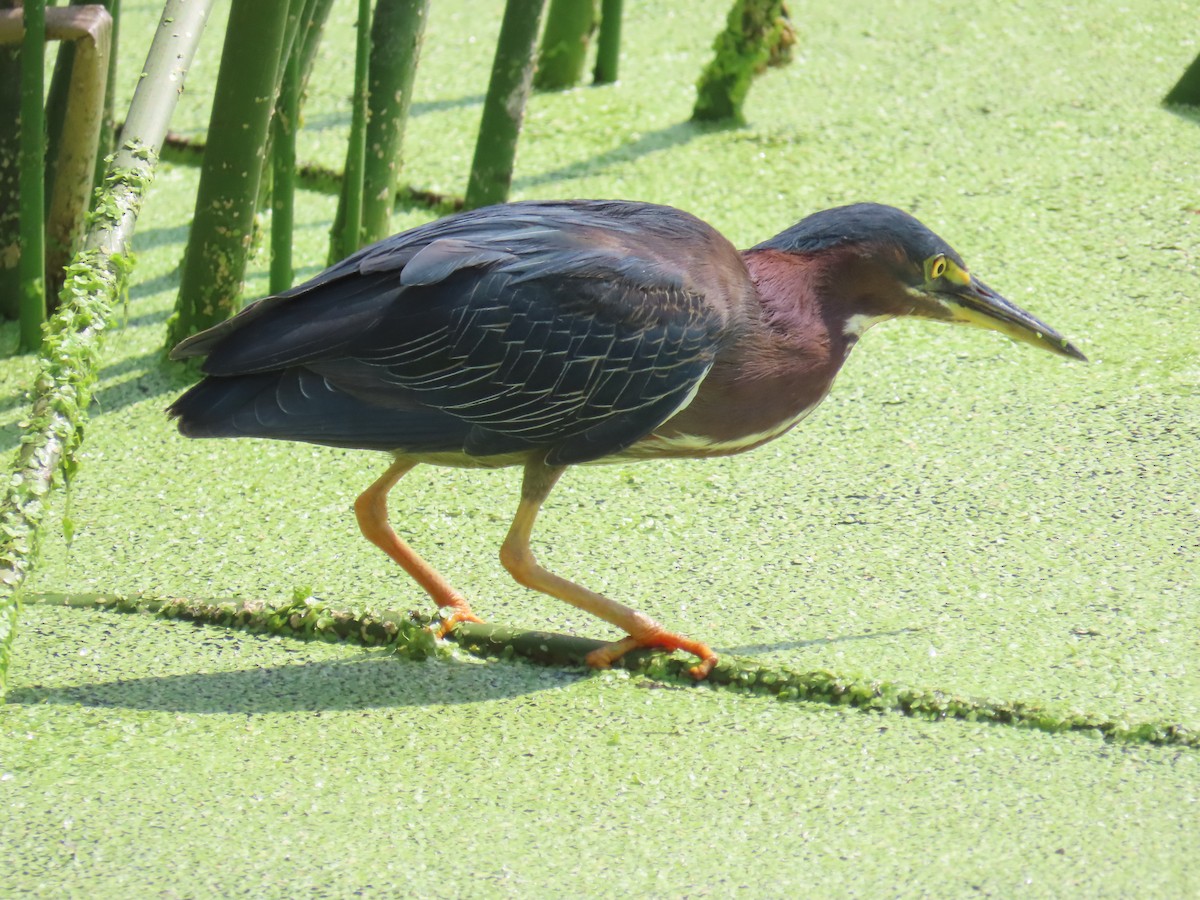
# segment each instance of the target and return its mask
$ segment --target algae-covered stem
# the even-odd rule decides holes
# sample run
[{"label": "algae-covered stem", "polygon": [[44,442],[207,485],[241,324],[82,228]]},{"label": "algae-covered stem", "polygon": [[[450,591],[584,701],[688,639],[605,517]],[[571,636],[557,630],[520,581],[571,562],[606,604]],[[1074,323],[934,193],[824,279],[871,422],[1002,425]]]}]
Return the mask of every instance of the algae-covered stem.
[{"label": "algae-covered stem", "polygon": [[[101,140],[111,60],[112,17],[99,3],[46,8],[42,20],[44,42],[60,42],[41,125],[36,122],[23,132],[19,94],[12,93],[23,83],[20,66],[13,68],[7,52],[29,38],[24,27],[26,8],[4,8],[11,0],[0,0],[0,121],[6,124],[0,131],[0,260],[0,303],[6,316],[18,317],[19,282],[8,283],[8,272],[19,273],[23,265],[33,266],[36,255],[43,252],[42,300],[30,302],[24,328],[29,339],[40,345],[42,322],[62,284],[64,270],[82,238],[87,210],[96,182],[98,147]],[[39,64],[25,80],[34,117],[40,114],[38,81],[44,73]],[[24,141],[31,142],[33,167],[21,163],[13,148]],[[22,210],[17,181],[24,181],[30,209]],[[43,46],[31,41],[34,52],[23,54],[25,63],[35,62]],[[41,251],[36,227],[39,216],[44,216]],[[40,185],[44,185],[44,205],[37,208]],[[39,149],[39,127],[46,138]],[[22,240],[22,226],[32,231]],[[105,154],[111,151],[111,134]],[[35,9],[27,10],[36,19]]]},{"label": "algae-covered stem", "polygon": [[21,63],[21,107],[20,200],[21,254],[19,264],[19,349],[23,351],[39,350],[42,343],[42,328],[46,312],[44,270],[44,157],[45,149],[43,100],[44,82],[45,0],[26,0],[24,7],[24,34]]},{"label": "algae-covered stem", "polygon": [[[91,181],[92,187],[100,187],[106,174],[107,158],[115,149],[116,126],[115,111],[115,84],[117,76],[120,11],[120,0],[72,0],[70,6],[56,8],[52,3],[47,12],[47,36],[53,41],[54,17],[70,17],[93,23],[99,20],[101,11],[107,11],[108,52],[103,62],[106,71],[103,81],[103,95],[99,101],[101,118]],[[55,154],[51,120],[55,114],[52,110],[57,104],[69,102],[70,82],[79,76],[73,75],[77,47],[74,39],[59,46],[46,104],[50,145],[47,149],[47,159],[54,159]]]},{"label": "algae-covered stem", "polygon": [[505,201],[510,189],[518,138],[533,77],[534,55],[544,0],[508,0],[502,22],[466,193],[465,207],[476,208]]},{"label": "algae-covered stem", "polygon": [[[300,112],[327,20],[335,0],[293,0],[289,9],[279,73],[280,87],[267,148],[276,168],[284,161],[272,151],[276,134],[280,131],[283,120],[288,118],[290,126],[289,140],[294,144],[300,124]],[[260,180],[260,206],[266,205],[269,192],[273,216],[276,209],[275,183],[277,179],[274,175]],[[293,159],[290,191],[294,191],[304,178],[304,167],[295,165],[293,145],[290,155]],[[294,210],[290,219],[286,212],[289,246],[289,256],[294,220]],[[273,217],[272,224],[273,249],[276,234],[282,234],[282,225],[277,228]],[[203,163],[203,146],[196,144],[200,149],[196,162]],[[173,138],[169,133],[164,148],[171,147]],[[272,263],[272,279],[279,277]],[[288,111],[293,104],[295,108],[289,118]],[[294,198],[288,204],[294,207]],[[280,262],[279,273],[284,268]],[[294,65],[296,72],[290,72]]]},{"label": "algae-covered stem", "polygon": [[358,8],[355,73],[351,101],[351,123],[338,207],[332,227],[328,261],[330,265],[359,249],[361,237],[366,143],[366,128],[370,47],[370,0],[359,0]]},{"label": "algae-covered stem", "polygon": [[301,77],[300,92],[303,97],[313,69],[324,31],[334,0],[309,0],[306,4],[301,22],[301,29],[296,38],[299,45],[301,57],[300,62]]},{"label": "algae-covered stem", "polygon": [[621,26],[623,10],[623,0],[602,0],[600,25],[597,41],[597,56],[593,74],[594,84],[599,85],[613,83],[618,79]]},{"label": "algae-covered stem", "polygon": [[368,72],[368,113],[366,127],[366,147],[363,176],[363,201],[360,246],[386,238],[391,232],[391,217],[402,158],[402,144],[429,7],[429,0],[381,0],[376,5],[371,31],[371,48]]},{"label": "algae-covered stem", "polygon": [[591,36],[597,25],[596,0],[549,0],[541,46],[538,53],[533,85],[538,90],[563,90],[577,85],[582,78]]},{"label": "algae-covered stem", "polygon": [[[369,32],[360,28],[356,68],[355,115],[335,221],[329,259],[331,263],[391,233],[391,219],[402,160],[401,150],[430,0],[381,0],[376,4]],[[357,227],[349,227],[356,210],[361,210]],[[367,16],[370,4],[364,2],[361,16]]]},{"label": "algae-covered stem", "polygon": [[784,0],[736,0],[727,18],[726,27],[714,41],[714,56],[697,81],[697,96],[692,115],[694,121],[740,123],[744,121],[743,107],[753,79],[769,67],[785,65],[790,59],[795,36]]},{"label": "algae-covered stem", "polygon": [[278,294],[291,286],[294,273],[292,250],[294,219],[296,144],[300,94],[300,54],[298,46],[294,46],[288,56],[283,75],[273,123],[271,211],[271,238],[270,291]]},{"label": "algae-covered stem", "polygon": [[[1055,733],[1084,733],[1117,742],[1200,749],[1200,732],[1178,724],[1161,721],[1124,722],[1085,712],[1056,710],[1029,703],[967,697],[940,690],[914,688],[888,682],[841,675],[827,670],[802,671],[785,667],[769,666],[723,654],[701,689],[730,689],[774,697],[782,701],[817,703],[877,713],[894,713],[932,721],[951,720],[988,723]],[[34,602],[128,613],[150,613],[160,617],[322,641],[350,641],[367,647],[386,647],[407,658],[419,660],[448,654],[429,628],[408,616],[339,610],[301,591],[289,601],[276,605],[260,601],[238,602],[101,594],[45,594],[30,598]],[[446,636],[469,654],[486,659],[516,659],[547,666],[585,668],[587,654],[604,645],[602,641],[542,631],[527,631],[480,623],[460,623]],[[686,660],[657,651],[639,650],[626,654],[615,665],[656,680],[695,688]]]},{"label": "algae-covered stem", "polygon": [[238,310],[253,232],[269,124],[275,105],[291,8],[290,0],[236,0],[231,5],[208,129],[209,139],[201,169],[194,214],[185,251],[175,311],[168,322],[166,345],[168,349],[187,337],[223,321]]},{"label": "algae-covered stem", "polygon": [[[96,186],[109,74],[111,68],[113,21],[110,13],[97,3],[47,9],[46,37],[61,42],[46,104],[47,134],[45,184],[46,195],[45,258],[47,310],[54,312],[55,300],[63,285],[65,269],[80,244],[86,227],[86,215]],[[111,136],[102,156],[107,156],[111,151]]]},{"label": "algae-covered stem", "polygon": [[99,363],[99,341],[111,318],[113,303],[128,271],[127,246],[183,83],[213,0],[168,0],[129,110],[118,150],[109,164],[83,250],[69,268],[60,306],[46,329],[44,355],[34,387],[32,408],[0,506],[0,697],[4,694],[18,612],[18,591],[33,564],[44,521],[48,495],[58,472],[71,473]]},{"label": "algae-covered stem", "polygon": [[[5,43],[0,40],[0,316],[15,320],[19,317],[20,273],[20,87],[21,58],[19,43]],[[13,6],[16,0],[0,0],[0,15]]]},{"label": "algae-covered stem", "polygon": [[111,20],[108,65],[101,132],[97,150],[96,170],[93,181],[98,186],[102,184],[106,173],[106,158],[115,150],[116,130],[115,105],[115,86],[118,70],[121,0],[101,0],[101,4],[108,10]]},{"label": "algae-covered stem", "polygon": [[260,179],[260,196],[269,186],[269,204],[271,212],[270,267],[270,291],[277,294],[291,286],[293,275],[292,245],[294,226],[296,140],[299,121],[300,98],[303,75],[301,68],[301,33],[307,30],[307,18],[313,11],[313,0],[291,0],[286,23],[277,79],[279,85],[265,153],[271,158],[271,175]]},{"label": "algae-covered stem", "polygon": [[1185,71],[1163,100],[1163,104],[1167,106],[1187,106],[1196,107],[1200,106],[1200,55],[1198,55]]}]

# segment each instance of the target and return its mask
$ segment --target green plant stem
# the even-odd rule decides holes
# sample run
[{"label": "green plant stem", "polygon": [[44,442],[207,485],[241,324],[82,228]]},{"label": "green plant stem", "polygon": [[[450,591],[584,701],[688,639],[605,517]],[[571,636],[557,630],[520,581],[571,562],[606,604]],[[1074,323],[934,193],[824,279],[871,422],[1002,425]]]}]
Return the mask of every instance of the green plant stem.
[{"label": "green plant stem", "polygon": [[24,7],[24,35],[21,65],[21,168],[20,177],[21,241],[19,299],[20,317],[19,350],[36,352],[42,345],[42,328],[46,314],[44,263],[45,200],[44,195],[45,148],[43,97],[44,87],[45,0],[26,0]]},{"label": "green plant stem", "polygon": [[185,253],[175,311],[167,325],[167,349],[190,335],[223,321],[239,309],[246,265],[252,241],[270,119],[274,108],[290,7],[289,0],[234,0],[230,12],[209,126],[209,140],[201,172],[194,216]]},{"label": "green plant stem", "polygon": [[48,132],[46,188],[46,277],[48,308],[53,311],[57,294],[63,283],[65,267],[81,241],[85,215],[94,189],[110,63],[112,17],[100,4],[77,4],[47,10],[47,37],[59,42],[59,52],[48,100]]},{"label": "green plant stem", "polygon": [[597,46],[597,57],[593,74],[593,80],[595,84],[613,83],[618,79],[620,39],[623,10],[623,0],[601,0],[601,15]]},{"label": "green plant stem", "polygon": [[559,90],[576,86],[581,80],[585,66],[589,40],[597,22],[595,0],[549,0],[544,31],[533,84],[539,90]]},{"label": "green plant stem", "polygon": [[343,201],[339,203],[331,231],[329,258],[331,264],[351,254],[360,246],[363,202],[363,182],[364,174],[370,50],[370,0],[359,0],[357,31],[355,76],[351,101],[352,114],[342,186]]},{"label": "green plant stem", "polygon": [[[120,13],[120,0],[70,0],[70,6],[103,7],[109,14],[109,49],[100,127],[93,179],[93,185],[99,185],[104,178],[107,156],[113,151],[115,139],[115,85],[117,74],[117,43]],[[74,40],[60,44],[47,99],[48,144],[47,158],[51,161],[56,159],[61,125],[70,88],[71,73],[74,67],[75,45]],[[47,200],[48,204],[52,178],[47,178]],[[48,14],[47,29],[51,29],[51,21]],[[94,15],[94,9],[88,13]]]},{"label": "green plant stem", "polygon": [[[934,689],[918,689],[883,681],[843,676],[827,670],[802,671],[785,667],[759,665],[751,660],[724,655],[705,681],[709,686],[772,696],[782,701],[817,703],[879,713],[895,713],[931,721],[954,720],[1012,726],[1052,733],[1089,733],[1113,741],[1200,749],[1200,732],[1182,725],[1157,721],[1122,722],[1091,713],[1046,708],[1035,703],[972,698]],[[307,639],[353,642],[368,646],[390,646],[406,657],[423,659],[439,654],[429,628],[437,621],[368,611],[341,611],[314,597],[298,597],[277,606],[258,601],[232,602],[108,594],[41,594],[30,602],[131,613],[146,613],[224,627],[235,627]],[[520,659],[547,666],[586,667],[585,656],[606,642],[549,632],[521,630],[480,623],[460,623],[446,637],[468,653],[486,659]],[[641,650],[624,655],[618,666],[661,681],[695,684],[687,670],[694,661],[656,651]]]},{"label": "green plant stem", "polygon": [[[20,120],[21,98],[21,61],[19,43],[0,43],[0,317],[15,320],[19,318],[20,274],[20,170],[21,143]],[[16,0],[0,0],[0,10],[11,10]]]},{"label": "green plant stem", "polygon": [[1167,106],[1183,106],[1200,107],[1200,55],[1198,55],[1184,72],[1176,83],[1163,99],[1163,104]]},{"label": "green plant stem", "polygon": [[[428,0],[378,0],[371,24],[361,186],[356,178],[344,178],[335,221],[335,232],[344,236],[330,256],[340,258],[364,245],[386,237],[391,231],[391,216],[395,203],[403,137],[428,9]],[[353,202],[361,203],[360,227],[352,245],[347,242],[349,216],[354,213]],[[349,152],[346,172],[353,175]],[[350,149],[357,154],[357,145]]]},{"label": "green plant stem", "polygon": [[297,37],[300,47],[301,58],[300,62],[301,70],[300,89],[302,97],[305,90],[314,65],[328,16],[335,0],[310,0],[306,5],[300,31]]},{"label": "green plant stem", "polygon": [[771,66],[785,65],[790,59],[792,46],[795,39],[784,0],[736,0],[727,18],[726,29],[715,39],[713,59],[701,74],[697,84],[697,97],[692,116],[693,121],[718,121],[739,124],[744,121],[743,106],[754,78]]},{"label": "green plant stem", "polygon": [[388,646],[408,657],[418,659],[447,654],[447,649],[439,646],[431,631],[406,616],[366,611],[353,612],[334,610],[315,598],[301,596],[277,605],[258,601],[218,601],[93,593],[41,594],[27,598],[27,602],[49,603],[79,609],[96,609],[115,612],[151,614],[158,617],[307,639],[330,641],[349,641],[368,647]]},{"label": "green plant stem", "polygon": [[51,489],[59,473],[65,477],[74,469],[91,390],[99,365],[99,344],[111,318],[112,306],[129,270],[128,243],[183,81],[213,0],[168,0],[145,66],[146,77],[139,81],[129,110],[120,147],[111,162],[92,217],[83,251],[69,268],[60,308],[47,326],[45,351],[35,383],[33,401],[11,474],[6,480],[0,505],[0,696],[4,695],[18,616],[18,593],[35,561]]},{"label": "green plant stem", "polygon": [[121,0],[101,0],[102,5],[108,9],[111,19],[111,31],[109,43],[109,67],[107,76],[102,119],[98,144],[94,184],[101,185],[105,176],[108,156],[114,152],[116,136],[115,95],[119,54],[119,29],[121,13]]},{"label": "green plant stem", "polygon": [[[286,82],[294,54],[299,54],[302,36],[307,30],[308,18],[317,0],[290,0],[277,76],[278,88],[264,149],[264,158],[269,160],[260,179],[256,209],[272,208],[271,256],[273,272],[276,266],[276,238],[284,224],[291,230],[292,224],[288,211],[294,206],[295,172],[290,177],[291,187],[283,186],[284,195],[279,202],[286,208],[283,213],[285,221],[277,225],[274,213],[276,202],[273,184],[278,171],[275,144],[277,133],[289,126],[292,130],[292,149],[291,156],[294,161],[295,132],[299,127],[300,116],[299,109],[303,93],[303,71],[296,76],[296,83],[289,87]],[[285,90],[293,94],[295,109],[290,115],[285,113],[284,104],[293,104],[292,100],[284,96]],[[255,216],[255,237],[251,243],[257,247],[257,230],[260,220]],[[291,234],[289,230],[287,255],[290,261]],[[289,261],[286,265],[290,271],[292,265]],[[281,272],[285,263],[279,262]],[[281,151],[287,155],[287,148]]]},{"label": "green plant stem", "polygon": [[391,216],[401,163],[401,148],[430,0],[377,0],[372,26],[363,184],[362,222],[359,244],[366,245],[391,234]]},{"label": "green plant stem", "polygon": [[271,250],[270,289],[272,293],[282,292],[291,286],[294,273],[292,256],[296,162],[296,137],[299,111],[300,73],[300,54],[294,46],[285,69],[273,122],[274,136],[272,151],[273,172],[271,198]]},{"label": "green plant stem", "polygon": [[506,201],[511,184],[518,138],[531,86],[534,64],[534,55],[544,0],[507,0],[499,36],[465,198],[466,209]]},{"label": "green plant stem", "polygon": [[[273,147],[280,111],[280,97],[284,87],[284,81],[293,50],[296,45],[306,10],[312,0],[289,0],[275,81],[275,104],[272,110],[262,154],[264,162],[259,184],[258,196],[255,206],[256,211],[271,207],[272,184],[274,173],[273,156]],[[251,245],[257,246],[257,230]],[[256,230],[260,221],[255,217]]]}]

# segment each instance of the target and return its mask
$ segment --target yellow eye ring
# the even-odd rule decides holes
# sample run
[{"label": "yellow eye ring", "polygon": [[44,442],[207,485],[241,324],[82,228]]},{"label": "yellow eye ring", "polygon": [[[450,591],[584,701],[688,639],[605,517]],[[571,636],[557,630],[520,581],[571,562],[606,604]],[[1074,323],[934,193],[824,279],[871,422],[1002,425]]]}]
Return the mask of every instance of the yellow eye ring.
[{"label": "yellow eye ring", "polygon": [[941,277],[945,274],[947,267],[947,262],[945,257],[939,255],[932,260],[929,269],[929,274],[930,280],[935,280]]}]

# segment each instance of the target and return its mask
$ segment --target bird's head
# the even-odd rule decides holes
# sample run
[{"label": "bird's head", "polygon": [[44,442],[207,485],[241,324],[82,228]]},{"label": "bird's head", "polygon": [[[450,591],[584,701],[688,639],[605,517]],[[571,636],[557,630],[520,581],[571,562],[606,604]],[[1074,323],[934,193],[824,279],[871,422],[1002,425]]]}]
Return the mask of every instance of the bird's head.
[{"label": "bird's head", "polygon": [[781,251],[811,259],[821,281],[819,295],[839,302],[846,334],[856,336],[870,324],[897,316],[910,315],[986,328],[1070,358],[1085,360],[1084,355],[1055,330],[998,294],[968,271],[961,257],[947,243],[910,214],[886,205],[862,203],[820,211],[753,249]]}]

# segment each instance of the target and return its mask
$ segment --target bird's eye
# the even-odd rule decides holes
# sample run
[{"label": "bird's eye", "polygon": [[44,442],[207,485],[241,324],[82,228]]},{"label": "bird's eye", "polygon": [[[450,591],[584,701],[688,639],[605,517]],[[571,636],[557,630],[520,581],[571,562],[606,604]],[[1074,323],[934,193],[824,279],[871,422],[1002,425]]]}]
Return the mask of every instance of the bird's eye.
[{"label": "bird's eye", "polygon": [[947,263],[946,258],[940,255],[931,259],[928,265],[928,275],[930,280],[935,280],[941,277],[945,274],[947,267]]}]

